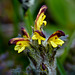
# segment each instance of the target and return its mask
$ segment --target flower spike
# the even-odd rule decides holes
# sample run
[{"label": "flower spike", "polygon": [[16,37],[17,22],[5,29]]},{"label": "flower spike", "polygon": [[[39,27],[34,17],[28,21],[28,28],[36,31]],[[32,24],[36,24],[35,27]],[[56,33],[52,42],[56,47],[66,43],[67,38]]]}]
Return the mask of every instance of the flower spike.
[{"label": "flower spike", "polygon": [[58,38],[62,37],[60,36],[65,36],[64,32],[60,30],[59,30],[55,32],[48,38],[47,42],[55,48],[59,45],[62,46],[63,43],[64,45],[64,41]]},{"label": "flower spike", "polygon": [[46,11],[47,7],[48,6],[44,5],[40,8],[40,10],[37,16],[35,21],[35,25],[34,30],[41,30],[41,26],[44,24],[45,26],[47,23],[47,22],[43,20],[46,18],[46,15],[44,15],[45,11]]},{"label": "flower spike", "polygon": [[[57,51],[59,48],[61,46],[67,41],[65,40],[67,36],[64,35],[66,34],[62,31],[60,30],[59,30],[53,33],[49,38],[44,35],[43,31],[42,27],[43,29],[43,26],[45,26],[47,22],[45,20],[46,17],[45,12],[47,8],[46,4],[45,6],[44,4],[39,11],[39,12],[36,18],[34,27],[32,27],[33,33],[33,35],[30,35],[33,37],[30,37],[26,30],[22,27],[21,29],[22,35],[23,36],[18,36],[20,37],[10,39],[9,42],[10,45],[15,44],[14,50],[17,51],[19,52],[17,53],[23,52],[21,51],[25,50],[25,56],[26,54],[30,62],[29,66],[26,68],[25,75],[33,75],[35,74],[33,73],[38,74],[42,75],[40,74],[49,75],[56,75],[56,57]],[[59,38],[62,36],[64,36],[66,36],[64,37],[62,37],[62,39]]]}]

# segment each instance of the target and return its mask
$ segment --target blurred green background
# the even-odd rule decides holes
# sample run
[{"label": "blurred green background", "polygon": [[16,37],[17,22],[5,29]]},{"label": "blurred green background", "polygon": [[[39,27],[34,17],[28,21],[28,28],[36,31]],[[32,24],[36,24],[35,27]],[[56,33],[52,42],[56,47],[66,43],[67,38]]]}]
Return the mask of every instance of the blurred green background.
[{"label": "blurred green background", "polygon": [[33,5],[30,6],[27,11],[26,10],[24,15],[24,10],[22,8],[22,4],[20,4],[18,0],[0,0],[0,75],[25,75],[25,70],[27,66],[29,63],[29,61],[25,54],[23,52],[19,54],[15,51],[14,50],[14,44],[13,46],[9,46],[8,43],[9,39],[14,38],[12,37],[17,37],[19,33],[20,35],[21,33],[20,29],[21,27],[25,27],[25,28],[29,33],[31,37],[32,31],[31,25],[32,26],[34,26],[34,22],[36,18],[37,14],[39,10],[42,5],[46,5],[48,8],[46,12],[47,17],[46,18],[47,22],[47,26],[43,28],[45,29],[44,30],[48,38],[53,32],[54,32],[58,30],[60,30],[64,31],[66,35],[69,35],[68,39],[65,45],[62,49],[58,51],[57,66],[57,75],[75,75],[75,0],[34,0],[34,1]]}]

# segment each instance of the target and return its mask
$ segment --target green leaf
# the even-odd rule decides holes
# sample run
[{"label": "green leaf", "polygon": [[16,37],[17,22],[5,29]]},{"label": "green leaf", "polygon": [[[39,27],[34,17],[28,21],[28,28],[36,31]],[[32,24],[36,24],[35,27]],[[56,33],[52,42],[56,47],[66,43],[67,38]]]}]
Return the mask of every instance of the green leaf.
[{"label": "green leaf", "polygon": [[14,31],[14,37],[17,33],[18,35],[19,27],[19,4],[17,0],[12,0],[13,10],[14,10],[13,15],[13,21],[14,25],[13,23]]},{"label": "green leaf", "polygon": [[24,19],[25,23],[25,26],[27,30],[30,35],[32,34],[32,30],[31,26],[35,25],[34,24],[33,18],[31,13],[30,10],[28,10]]},{"label": "green leaf", "polygon": [[68,0],[70,1],[66,0],[48,0],[46,1],[45,1],[48,7],[48,9],[55,21],[61,25],[68,26],[68,27],[72,27],[73,26],[74,28],[75,24],[75,4],[74,0]]},{"label": "green leaf", "polygon": [[57,67],[61,75],[67,75],[64,69],[64,68],[60,62],[58,58],[57,59]]},{"label": "green leaf", "polygon": [[66,6],[65,2],[66,4],[65,0],[49,0],[45,3],[47,3],[49,11],[50,11],[54,18],[57,22],[63,25],[66,25],[67,19],[66,10]]}]

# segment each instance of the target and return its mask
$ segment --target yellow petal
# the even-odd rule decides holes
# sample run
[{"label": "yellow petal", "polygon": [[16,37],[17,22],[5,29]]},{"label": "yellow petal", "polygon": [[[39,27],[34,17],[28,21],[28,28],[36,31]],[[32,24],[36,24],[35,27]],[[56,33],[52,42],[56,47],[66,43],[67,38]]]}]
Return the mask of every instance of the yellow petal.
[{"label": "yellow petal", "polygon": [[20,45],[28,45],[29,41],[19,41],[15,44]]},{"label": "yellow petal", "polygon": [[20,45],[16,45],[14,48],[15,51],[20,49]]},{"label": "yellow petal", "polygon": [[46,39],[40,36],[41,41],[42,40],[44,40]]},{"label": "yellow petal", "polygon": [[43,38],[43,37],[38,34],[40,33],[34,32],[34,35],[32,37],[33,40],[38,40],[38,44],[41,44],[41,40],[45,40],[45,38]]},{"label": "yellow petal", "polygon": [[25,35],[23,35],[24,38],[29,38]]},{"label": "yellow petal", "polygon": [[35,22],[35,28],[33,29],[37,30],[41,30],[40,29],[44,22],[44,25],[48,24],[47,23],[47,22],[43,20],[46,18],[46,14],[45,16],[44,13],[41,13],[39,17]]},{"label": "yellow petal", "polygon": [[33,40],[37,40],[37,39],[36,35],[33,35],[32,38]]},{"label": "yellow petal", "polygon": [[64,45],[64,41],[60,39],[57,39],[56,42],[56,44],[62,46],[63,43]]},{"label": "yellow petal", "polygon": [[41,44],[41,40],[39,38],[38,40],[38,44]]},{"label": "yellow petal", "polygon": [[48,24],[47,23],[47,21],[43,21],[44,25]]},{"label": "yellow petal", "polygon": [[57,47],[57,44],[52,41],[50,41],[51,45],[55,48]]},{"label": "yellow petal", "polygon": [[45,41],[44,40],[46,39],[40,36],[38,39],[38,44],[41,44],[41,40]]},{"label": "yellow petal", "polygon": [[22,48],[18,50],[18,53],[22,52],[25,48],[25,46],[22,46],[24,47],[20,47]]},{"label": "yellow petal", "polygon": [[42,20],[43,21],[46,17],[46,15],[43,15]]},{"label": "yellow petal", "polygon": [[28,48],[29,44],[29,41],[18,41],[14,49],[15,50],[19,51],[18,52],[18,53],[22,52],[25,48],[27,46]]}]

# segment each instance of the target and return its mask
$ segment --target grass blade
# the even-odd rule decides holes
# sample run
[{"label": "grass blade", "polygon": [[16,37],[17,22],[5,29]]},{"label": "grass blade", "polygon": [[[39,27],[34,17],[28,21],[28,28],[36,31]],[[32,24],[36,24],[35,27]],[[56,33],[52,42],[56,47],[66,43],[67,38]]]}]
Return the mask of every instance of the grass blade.
[{"label": "grass blade", "polygon": [[67,75],[63,67],[58,58],[57,59],[57,67],[61,75]]}]

